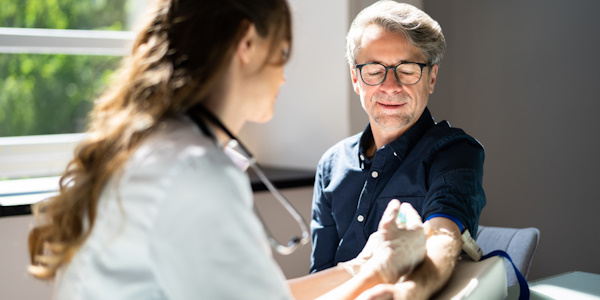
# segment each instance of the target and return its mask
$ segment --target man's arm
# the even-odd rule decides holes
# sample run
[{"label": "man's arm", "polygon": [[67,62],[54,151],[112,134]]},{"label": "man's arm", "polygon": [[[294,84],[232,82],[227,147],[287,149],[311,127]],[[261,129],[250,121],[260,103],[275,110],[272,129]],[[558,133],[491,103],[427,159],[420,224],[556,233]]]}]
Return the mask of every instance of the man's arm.
[{"label": "man's arm", "polygon": [[352,278],[352,275],[350,274],[340,266],[338,266],[297,278],[288,280],[289,287],[295,299],[299,300],[302,299],[315,299],[330,291],[346,282]]},{"label": "man's arm", "polygon": [[422,265],[405,280],[397,285],[403,297],[398,297],[398,299],[428,299],[443,287],[449,279],[453,271],[462,248],[461,234],[456,223],[449,219],[441,217],[431,219],[425,223],[425,231],[428,238],[426,243],[427,255]]},{"label": "man's arm", "polygon": [[426,247],[427,255],[421,265],[410,275],[405,280],[395,284],[381,284],[362,294],[358,299],[379,299],[379,297],[390,296],[395,300],[412,299],[410,300],[428,299],[443,287],[449,279],[453,271],[462,247],[461,235],[458,227],[455,222],[449,219],[441,217],[431,219],[424,224],[427,237]]},{"label": "man's arm", "polygon": [[322,160],[318,165],[315,178],[315,182],[313,195],[311,219],[310,225],[312,242],[313,247],[311,257],[311,262],[310,273],[320,271],[334,266],[334,260],[339,240],[336,224],[332,212],[332,205],[331,200],[325,195],[324,191],[326,184],[323,179],[327,175],[323,173],[328,172],[324,166],[324,162]]},{"label": "man's arm", "polygon": [[[428,238],[426,243],[427,255],[421,266],[410,276],[406,280],[395,285],[380,285],[362,295],[362,299],[375,299],[377,295],[393,295],[395,299],[427,299],[442,288],[451,276],[455,265],[462,249],[461,231],[455,221],[448,219],[453,217],[470,232],[476,232],[480,213],[485,204],[485,196],[482,186],[484,151],[481,145],[471,137],[436,150],[436,154],[432,158],[429,171],[429,187],[422,213],[423,217],[428,218],[433,215],[425,224],[425,232]],[[449,217],[438,216],[441,214]]]},{"label": "man's arm", "polygon": [[[427,299],[442,288],[450,278],[462,249],[461,230],[457,222],[472,232],[476,230],[481,210],[485,204],[485,198],[482,186],[484,152],[480,144],[470,138],[468,143],[457,143],[439,150],[431,165],[430,174],[432,179],[428,193],[424,211],[424,217],[433,216],[425,224],[425,232],[428,238],[426,246],[427,256],[423,264],[404,282],[399,284],[395,287],[400,293],[397,299]],[[450,220],[453,216],[457,220]]]}]

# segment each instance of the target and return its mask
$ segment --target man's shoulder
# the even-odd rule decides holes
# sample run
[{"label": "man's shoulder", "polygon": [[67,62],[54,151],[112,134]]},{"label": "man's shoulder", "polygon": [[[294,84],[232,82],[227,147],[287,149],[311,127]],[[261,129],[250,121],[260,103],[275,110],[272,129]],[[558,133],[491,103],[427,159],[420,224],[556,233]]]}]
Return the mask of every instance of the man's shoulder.
[{"label": "man's shoulder", "polygon": [[318,165],[328,165],[341,158],[350,155],[357,155],[357,153],[361,137],[363,133],[361,132],[343,139],[339,141],[325,151],[320,160]]},{"label": "man's shoulder", "polygon": [[460,128],[451,127],[447,121],[442,121],[433,126],[426,132],[415,146],[411,152],[418,155],[413,158],[425,161],[430,161],[440,157],[450,156],[458,159],[458,157],[477,157],[485,155],[483,146],[480,142]]},{"label": "man's shoulder", "polygon": [[447,121],[442,121],[437,123],[426,132],[421,141],[429,144],[433,152],[434,151],[449,146],[453,144],[461,143],[465,143],[470,144],[476,147],[483,149],[483,145],[476,139],[470,135],[466,133],[463,129],[451,126]]}]

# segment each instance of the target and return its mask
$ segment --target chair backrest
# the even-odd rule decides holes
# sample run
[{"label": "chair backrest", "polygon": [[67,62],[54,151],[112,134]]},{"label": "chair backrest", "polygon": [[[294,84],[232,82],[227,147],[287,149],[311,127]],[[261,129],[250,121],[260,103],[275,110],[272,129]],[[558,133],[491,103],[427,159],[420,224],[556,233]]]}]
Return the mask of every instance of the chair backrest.
[{"label": "chair backrest", "polygon": [[[479,225],[476,241],[481,248],[484,255],[495,250],[503,250],[510,255],[515,265],[526,279],[527,278],[536,249],[539,243],[540,231],[536,228],[526,228],[520,229],[514,228],[492,227]],[[506,264],[507,272],[507,285],[510,286],[517,284],[517,280],[512,267],[510,264]]]}]

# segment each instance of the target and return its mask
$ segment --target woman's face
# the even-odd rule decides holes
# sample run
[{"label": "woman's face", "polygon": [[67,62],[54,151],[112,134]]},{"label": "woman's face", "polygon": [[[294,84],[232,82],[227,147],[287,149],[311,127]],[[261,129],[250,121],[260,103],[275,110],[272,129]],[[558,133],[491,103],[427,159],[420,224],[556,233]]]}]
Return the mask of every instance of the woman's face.
[{"label": "woman's face", "polygon": [[248,103],[250,112],[248,120],[252,122],[263,123],[272,119],[274,112],[274,107],[280,88],[285,81],[284,72],[284,63],[287,59],[289,43],[285,42],[280,43],[274,51],[270,54],[270,41],[265,39],[258,44],[255,50],[259,52],[256,56],[258,65],[255,71],[248,74],[246,78],[245,87],[242,96],[242,101]]}]

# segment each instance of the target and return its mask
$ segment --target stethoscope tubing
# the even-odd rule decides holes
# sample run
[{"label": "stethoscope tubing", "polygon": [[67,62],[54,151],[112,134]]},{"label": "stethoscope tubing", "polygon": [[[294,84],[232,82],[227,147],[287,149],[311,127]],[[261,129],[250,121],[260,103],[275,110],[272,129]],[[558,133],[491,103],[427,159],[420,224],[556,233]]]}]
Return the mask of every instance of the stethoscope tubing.
[{"label": "stethoscope tubing", "polygon": [[248,161],[250,166],[261,181],[286,210],[296,221],[302,232],[302,237],[292,236],[287,245],[283,245],[274,238],[268,229],[258,211],[254,208],[255,213],[260,221],[272,248],[282,255],[288,255],[294,252],[300,246],[308,243],[310,238],[308,228],[303,217],[273,184],[264,173],[258,163],[252,155],[247,149],[226,127],[215,115],[206,109],[203,105],[199,104],[189,110],[189,116],[206,135],[211,137],[216,140],[214,134],[209,130],[204,122],[199,115],[201,115],[225,132],[230,139],[227,146],[244,156]]}]

